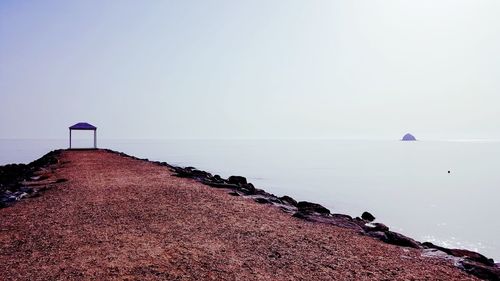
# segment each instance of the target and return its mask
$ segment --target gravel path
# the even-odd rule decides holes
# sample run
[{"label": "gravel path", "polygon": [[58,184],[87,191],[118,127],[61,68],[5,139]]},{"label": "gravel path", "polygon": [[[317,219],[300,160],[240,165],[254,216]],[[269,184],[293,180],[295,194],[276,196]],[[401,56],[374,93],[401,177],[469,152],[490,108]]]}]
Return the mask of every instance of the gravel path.
[{"label": "gravel path", "polygon": [[99,150],[95,151],[64,151],[59,159],[62,163],[55,173],[55,177],[69,179],[64,183],[58,184],[46,191],[39,197],[23,200],[11,207],[0,209],[0,280],[310,280],[477,280],[450,265],[435,259],[421,257],[418,251],[390,245],[355,234],[350,230],[303,221],[270,206],[257,204],[249,199],[227,195],[227,191],[208,187],[191,180],[174,177],[168,169],[149,162],[123,157],[113,153]]}]

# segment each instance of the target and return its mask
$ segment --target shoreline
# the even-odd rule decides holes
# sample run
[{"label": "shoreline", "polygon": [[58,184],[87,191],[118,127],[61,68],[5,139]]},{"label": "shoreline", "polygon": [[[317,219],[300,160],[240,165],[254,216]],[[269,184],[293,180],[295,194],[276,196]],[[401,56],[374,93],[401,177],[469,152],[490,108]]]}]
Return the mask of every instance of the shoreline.
[{"label": "shoreline", "polygon": [[[169,169],[176,177],[193,180],[204,185],[224,191],[235,197],[247,198],[253,200],[256,204],[272,206],[281,210],[292,217],[317,224],[331,225],[351,230],[356,235],[365,236],[385,243],[407,248],[412,248],[420,251],[421,255],[441,259],[470,274],[487,280],[498,280],[500,276],[500,268],[494,261],[478,253],[461,249],[450,249],[434,245],[428,242],[422,243],[401,234],[392,231],[382,223],[373,222],[375,218],[370,213],[365,213],[360,217],[353,218],[349,215],[339,214],[333,214],[326,208],[318,204],[304,201],[298,201],[288,196],[279,197],[260,189],[256,188],[243,177],[239,176],[232,176],[226,179],[192,167],[184,167],[172,166],[165,162],[151,161],[128,155],[124,153],[105,149],[98,150],[137,160],[144,161]],[[58,164],[58,156],[68,150],[58,150],[49,153],[38,160],[28,164],[0,166],[1,179],[7,179],[7,184],[2,183],[0,190],[0,205],[5,207],[25,198],[38,196],[52,185],[63,183],[67,180],[63,178],[50,179],[52,172],[50,166]],[[16,189],[6,195],[7,188]],[[7,195],[10,201],[4,200]],[[5,173],[6,169],[10,173]]]}]

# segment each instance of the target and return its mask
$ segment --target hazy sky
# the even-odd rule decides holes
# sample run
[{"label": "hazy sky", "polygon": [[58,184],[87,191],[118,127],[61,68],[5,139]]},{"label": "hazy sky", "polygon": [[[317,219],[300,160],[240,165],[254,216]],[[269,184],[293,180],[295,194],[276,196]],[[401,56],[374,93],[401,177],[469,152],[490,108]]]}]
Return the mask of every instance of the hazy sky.
[{"label": "hazy sky", "polygon": [[500,1],[436,1],[329,1],[271,1],[6,1],[0,1],[0,138],[62,138],[67,136],[67,127],[79,121],[87,121],[99,127],[100,136],[106,138],[247,137],[317,137],[398,138],[408,131],[420,138],[500,138]]}]

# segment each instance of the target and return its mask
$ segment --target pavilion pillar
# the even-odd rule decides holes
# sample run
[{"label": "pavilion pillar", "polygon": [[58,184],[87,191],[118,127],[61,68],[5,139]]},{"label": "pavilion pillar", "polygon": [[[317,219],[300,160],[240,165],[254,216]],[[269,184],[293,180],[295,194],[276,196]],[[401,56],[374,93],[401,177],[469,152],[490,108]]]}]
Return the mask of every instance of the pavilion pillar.
[{"label": "pavilion pillar", "polygon": [[94,130],[94,149],[97,149],[97,137],[96,130]]},{"label": "pavilion pillar", "polygon": [[69,149],[71,149],[72,145],[72,131],[73,130],[69,129]]}]

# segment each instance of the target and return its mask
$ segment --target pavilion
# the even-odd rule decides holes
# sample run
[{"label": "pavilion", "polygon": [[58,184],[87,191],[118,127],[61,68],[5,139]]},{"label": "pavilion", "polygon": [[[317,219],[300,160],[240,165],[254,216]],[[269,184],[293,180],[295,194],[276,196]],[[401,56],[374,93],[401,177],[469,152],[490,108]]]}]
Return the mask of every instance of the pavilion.
[{"label": "pavilion", "polygon": [[69,149],[73,148],[72,147],[72,130],[87,130],[94,131],[94,149],[97,149],[97,137],[96,133],[97,127],[85,122],[81,122],[69,127]]}]

